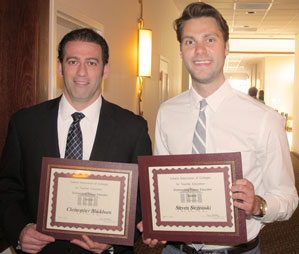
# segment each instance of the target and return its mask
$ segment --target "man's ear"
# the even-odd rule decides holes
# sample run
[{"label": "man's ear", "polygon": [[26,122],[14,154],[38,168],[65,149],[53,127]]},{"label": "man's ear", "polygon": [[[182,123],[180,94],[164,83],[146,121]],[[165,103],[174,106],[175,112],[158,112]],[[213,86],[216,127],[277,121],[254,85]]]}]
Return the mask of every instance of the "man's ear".
[{"label": "man's ear", "polygon": [[103,72],[103,79],[106,79],[108,77],[110,69],[109,64],[108,63],[104,65]]},{"label": "man's ear", "polygon": [[182,59],[183,58],[182,55],[182,48],[180,43],[180,58]]},{"label": "man's ear", "polygon": [[228,40],[225,44],[225,55],[226,57],[229,53],[229,44]]},{"label": "man's ear", "polygon": [[57,66],[57,70],[60,76],[63,77],[63,68],[61,63],[58,59]]}]

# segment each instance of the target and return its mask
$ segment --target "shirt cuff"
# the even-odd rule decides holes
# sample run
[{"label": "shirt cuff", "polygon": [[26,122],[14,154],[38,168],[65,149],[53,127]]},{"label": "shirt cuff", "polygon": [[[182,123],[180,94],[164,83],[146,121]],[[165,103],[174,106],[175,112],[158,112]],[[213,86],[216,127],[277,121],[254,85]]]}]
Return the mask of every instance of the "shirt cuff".
[{"label": "shirt cuff", "polygon": [[264,196],[266,197],[263,197],[267,203],[267,212],[265,216],[261,218],[261,221],[265,223],[270,223],[276,220],[277,218],[277,214],[278,214],[280,209],[279,205],[279,201],[274,197],[268,196]]}]

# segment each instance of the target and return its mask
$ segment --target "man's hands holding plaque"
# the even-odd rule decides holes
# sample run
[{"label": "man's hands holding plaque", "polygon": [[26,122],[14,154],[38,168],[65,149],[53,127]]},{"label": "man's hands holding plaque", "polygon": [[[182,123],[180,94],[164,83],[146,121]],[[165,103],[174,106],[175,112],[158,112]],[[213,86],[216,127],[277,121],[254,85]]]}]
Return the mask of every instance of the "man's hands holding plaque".
[{"label": "man's hands holding plaque", "polygon": [[[41,233],[36,230],[36,224],[29,224],[21,231],[20,238],[20,242],[21,248],[23,252],[30,253],[34,254],[39,252],[47,245],[55,241],[55,238],[51,236]],[[76,239],[70,241],[70,242],[83,248],[94,253],[98,253],[98,254],[102,253],[106,250],[112,246],[110,245],[95,242],[90,239],[87,235],[82,235],[82,240]]]},{"label": "man's hands holding plaque", "polygon": [[82,240],[77,239],[71,240],[71,243],[75,244],[81,247],[94,253],[99,253],[97,254],[103,253],[103,252],[111,247],[111,245],[104,244],[92,241],[87,235],[82,235]]},{"label": "man's hands holding plaque", "polygon": [[[231,189],[233,201],[234,206],[242,210],[244,210],[246,215],[254,215],[258,214],[259,208],[259,200],[260,199],[256,198],[253,184],[248,180],[244,178],[242,179],[237,179],[233,184]],[[147,245],[152,248],[153,248],[159,243],[164,244],[168,241],[160,241],[156,239],[152,239],[148,238],[149,239],[143,239],[143,243]],[[140,232],[143,232],[143,225],[142,221],[138,223],[137,227]]]},{"label": "man's hands holding plaque", "polygon": [[248,180],[246,179],[238,179],[233,185],[231,189],[232,193],[232,197],[234,201],[234,206],[245,211],[246,215],[257,215],[259,211],[259,200],[260,199],[256,198],[253,184]]},{"label": "man's hands holding plaque", "polygon": [[[156,239],[152,239],[148,238],[149,239],[143,239],[144,244],[148,245],[149,247],[153,248],[160,242],[161,244],[165,244],[168,242],[166,241],[160,241]],[[138,229],[142,234],[143,230],[143,223],[142,221],[138,223],[137,226]]]},{"label": "man's hands holding plaque", "polygon": [[54,237],[46,235],[41,233],[36,230],[36,224],[29,224],[21,231],[20,238],[20,246],[23,252],[30,253],[37,253],[39,252],[48,244],[55,241]]}]

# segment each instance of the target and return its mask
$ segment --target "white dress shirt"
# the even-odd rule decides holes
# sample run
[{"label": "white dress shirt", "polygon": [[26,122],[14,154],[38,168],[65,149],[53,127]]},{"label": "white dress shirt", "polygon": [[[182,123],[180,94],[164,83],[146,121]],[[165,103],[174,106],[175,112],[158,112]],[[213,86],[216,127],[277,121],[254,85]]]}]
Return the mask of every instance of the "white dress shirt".
[{"label": "white dress shirt", "polygon": [[[89,160],[90,156],[93,146],[98,125],[100,113],[102,102],[102,98],[101,96],[92,104],[80,112],[86,116],[80,121],[81,133],[82,131],[83,149],[83,160]],[[66,145],[68,132],[69,128],[73,121],[72,114],[78,111],[72,107],[72,106],[67,100],[63,94],[59,106],[57,126],[58,124],[58,138],[59,142],[60,158],[64,158],[65,154]]]},{"label": "white dress shirt", "polygon": [[[57,123],[58,127],[58,137],[60,154],[60,158],[64,158],[68,133],[69,128],[73,121],[73,119],[71,115],[75,112],[82,112],[85,116],[80,122],[80,126],[82,134],[83,148],[83,160],[89,160],[93,146],[95,138],[99,120],[102,103],[102,98],[101,96],[92,104],[83,110],[82,111],[78,111],[74,108],[72,106],[67,100],[63,94],[59,104],[58,119]],[[108,250],[110,254],[114,253],[113,247],[110,247]]]},{"label": "white dress shirt", "polygon": [[[232,89],[227,80],[220,88],[206,99],[208,104],[205,111],[206,117],[206,153],[241,152],[243,176],[253,183],[256,195],[259,195],[265,199],[268,207],[267,214],[260,220],[249,216],[246,221],[248,242],[256,237],[264,223],[289,219],[298,205],[298,197],[294,182],[294,176],[287,139],[284,127],[284,119],[272,109],[247,95]],[[192,154],[192,143],[195,126],[199,115],[199,103],[202,99],[192,87],[191,89],[167,101],[160,106],[157,118],[155,136],[155,155]]]}]

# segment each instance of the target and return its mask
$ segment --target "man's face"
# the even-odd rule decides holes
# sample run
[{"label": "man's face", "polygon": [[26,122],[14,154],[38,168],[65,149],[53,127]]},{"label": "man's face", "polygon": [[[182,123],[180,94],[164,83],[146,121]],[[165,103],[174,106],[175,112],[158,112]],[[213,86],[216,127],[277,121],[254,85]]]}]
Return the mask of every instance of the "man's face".
[{"label": "man's face", "polygon": [[182,32],[181,55],[185,65],[191,76],[193,81],[193,85],[203,85],[220,86],[224,81],[223,69],[225,58],[229,50],[228,43],[224,42],[223,35],[214,18],[208,17],[197,18],[191,19],[185,22]]},{"label": "man's face", "polygon": [[79,110],[82,110],[94,102],[101,94],[101,86],[102,80],[108,76],[109,68],[107,63],[104,67],[103,65],[102,58],[102,49],[98,44],[90,42],[76,41],[70,41],[65,45],[64,52],[63,64],[58,63],[58,70],[64,79],[64,94],[72,106]]}]

